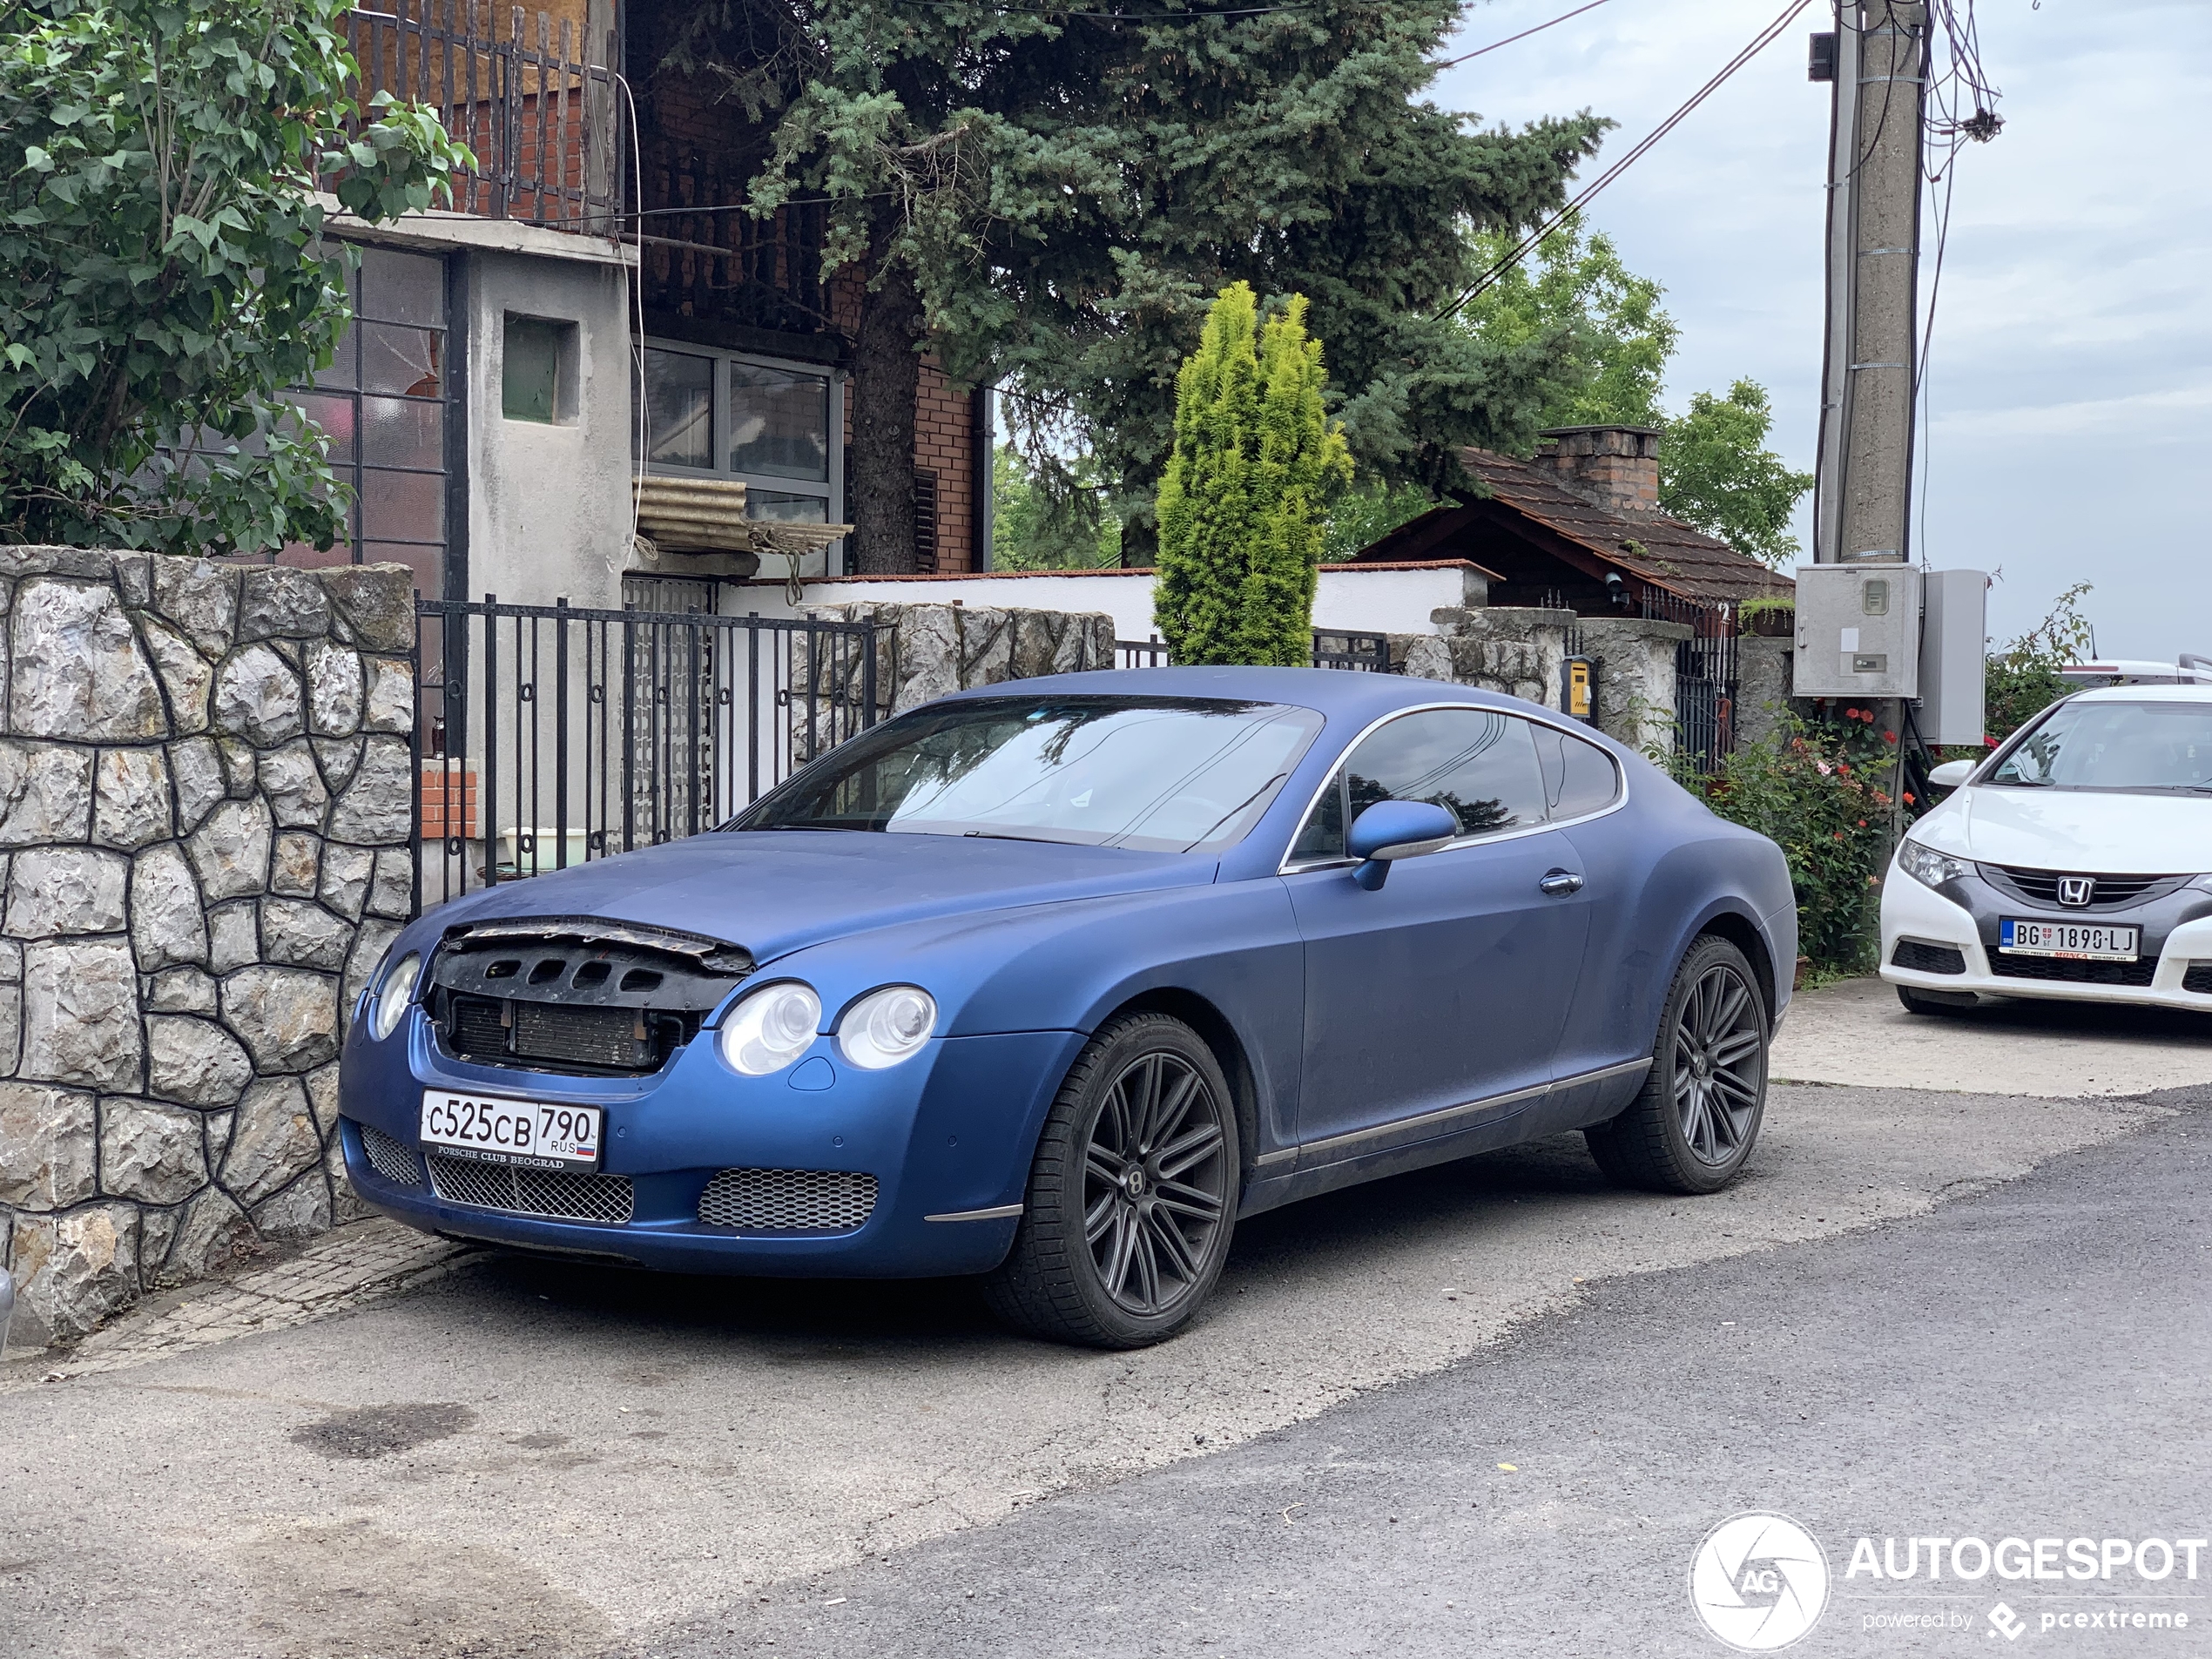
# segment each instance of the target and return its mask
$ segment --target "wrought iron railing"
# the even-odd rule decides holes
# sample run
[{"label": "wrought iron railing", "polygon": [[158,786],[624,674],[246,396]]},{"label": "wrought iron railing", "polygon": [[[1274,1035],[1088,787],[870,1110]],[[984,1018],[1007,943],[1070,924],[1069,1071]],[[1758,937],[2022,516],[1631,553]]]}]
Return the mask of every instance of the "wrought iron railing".
[{"label": "wrought iron railing", "polygon": [[465,893],[711,829],[811,759],[877,721],[876,630],[869,624],[817,620],[500,604],[489,596],[483,603],[417,600],[416,909]]},{"label": "wrought iron railing", "polygon": [[476,167],[457,180],[452,208],[472,214],[614,235],[620,228],[624,158],[615,35],[586,41],[571,19],[477,0],[388,0],[389,10],[361,8],[347,13],[347,41],[361,70],[362,104],[381,91],[435,109],[450,135],[469,145]]}]

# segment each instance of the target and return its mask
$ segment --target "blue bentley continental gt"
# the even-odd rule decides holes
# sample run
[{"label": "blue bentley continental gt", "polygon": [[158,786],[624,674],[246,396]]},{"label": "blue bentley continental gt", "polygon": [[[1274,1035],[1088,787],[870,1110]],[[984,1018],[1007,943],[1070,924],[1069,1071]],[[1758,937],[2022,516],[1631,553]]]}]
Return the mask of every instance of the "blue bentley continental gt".
[{"label": "blue bentley continental gt", "polygon": [[1190,668],[1078,674],[958,693],[878,725],[816,760],[717,832],[482,892],[427,913],[401,934],[355,1014],[343,1053],[342,1139],[349,1174],[368,1202],[419,1229],[527,1250],[667,1270],[793,1276],[981,1276],[995,1307],[1030,1332],[1109,1348],[1154,1343],[1184,1325],[1217,1279],[1238,1218],[1346,1185],[1575,1129],[1611,1179],[1664,1192],[1712,1192],[1742,1170],[1761,1127],[1769,1040],[1790,994],[1797,929],[1784,856],[1770,841],[1723,820],[1635,754],[1535,705],[1453,685],[1333,671]]}]

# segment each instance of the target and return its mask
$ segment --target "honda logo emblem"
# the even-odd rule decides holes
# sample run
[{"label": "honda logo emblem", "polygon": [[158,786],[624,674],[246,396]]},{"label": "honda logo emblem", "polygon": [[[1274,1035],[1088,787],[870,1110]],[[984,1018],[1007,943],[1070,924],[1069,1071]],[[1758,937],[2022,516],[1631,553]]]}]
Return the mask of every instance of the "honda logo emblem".
[{"label": "honda logo emblem", "polygon": [[2094,878],[2088,876],[2063,876],[2058,882],[2058,896],[2060,903],[2071,907],[2085,907],[2091,903],[2094,889]]}]

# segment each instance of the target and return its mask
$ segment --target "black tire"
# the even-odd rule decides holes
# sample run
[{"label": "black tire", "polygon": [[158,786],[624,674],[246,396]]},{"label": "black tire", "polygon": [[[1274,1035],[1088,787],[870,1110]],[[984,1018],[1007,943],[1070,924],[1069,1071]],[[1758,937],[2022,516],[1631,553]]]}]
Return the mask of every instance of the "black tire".
[{"label": "black tire", "polygon": [[1937,1016],[1955,1015],[1971,1008],[1976,1005],[1977,999],[1973,994],[1965,993],[1932,995],[1900,984],[1895,988],[1900,1002],[1905,1010],[1917,1015]]},{"label": "black tire", "polygon": [[984,1295],[998,1314],[1017,1328],[1046,1339],[1108,1349],[1130,1349],[1157,1343],[1181,1330],[1211,1291],[1228,1253],[1241,1180],[1241,1152],[1233,1096],[1212,1051],[1188,1026],[1163,1014],[1143,1013],[1114,1021],[1085,1046],[1060,1090],[1040,1136],[1015,1242],[1006,1260],[984,1279]]},{"label": "black tire", "polygon": [[1697,1195],[1718,1190],[1736,1179],[1755,1144],[1764,1114],[1770,1021],[1757,974],[1741,951],[1726,939],[1707,934],[1695,941],[1678,968],[1662,1009],[1650,1070],[1636,1099],[1617,1117],[1583,1131],[1590,1151],[1602,1171],[1615,1184],[1663,1192]]}]

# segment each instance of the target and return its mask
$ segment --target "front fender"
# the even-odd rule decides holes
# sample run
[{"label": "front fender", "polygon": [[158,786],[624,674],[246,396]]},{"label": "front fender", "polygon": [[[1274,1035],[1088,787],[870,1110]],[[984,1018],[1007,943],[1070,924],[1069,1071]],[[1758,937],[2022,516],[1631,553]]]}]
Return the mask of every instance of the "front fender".
[{"label": "front fender", "polygon": [[1094,1034],[1119,1008],[1147,995],[1168,992],[1197,997],[1213,1008],[1233,1033],[1251,1070],[1263,1150],[1289,1143],[1298,1079],[1304,1000],[1304,950],[1284,885],[1271,877],[1033,907],[873,930],[799,950],[764,966],[757,978],[805,979],[823,999],[826,1030],[849,1003],[879,985],[906,981],[924,987],[940,1003],[939,1032],[949,1037],[1043,1031]]}]

